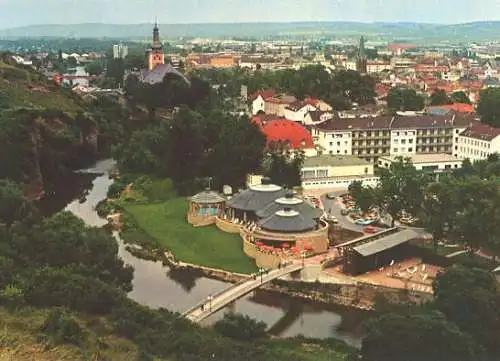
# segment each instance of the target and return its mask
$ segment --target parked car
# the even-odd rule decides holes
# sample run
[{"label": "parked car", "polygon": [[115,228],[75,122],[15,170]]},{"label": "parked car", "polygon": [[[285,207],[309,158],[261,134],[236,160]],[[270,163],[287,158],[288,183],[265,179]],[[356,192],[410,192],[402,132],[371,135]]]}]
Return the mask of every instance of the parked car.
[{"label": "parked car", "polygon": [[373,226],[367,226],[363,228],[364,233],[368,233],[372,234],[377,233],[377,228]]},{"label": "parked car", "polygon": [[331,200],[336,199],[336,197],[337,197],[335,193],[328,193],[326,196],[327,198]]},{"label": "parked car", "polygon": [[346,216],[349,214],[349,210],[347,209],[342,209],[341,211],[341,215]]}]

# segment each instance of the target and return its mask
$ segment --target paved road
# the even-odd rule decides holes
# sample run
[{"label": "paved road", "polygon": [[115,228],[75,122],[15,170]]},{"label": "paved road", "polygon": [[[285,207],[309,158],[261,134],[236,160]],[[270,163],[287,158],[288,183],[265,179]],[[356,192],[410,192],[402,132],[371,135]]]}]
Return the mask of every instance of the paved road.
[{"label": "paved road", "polygon": [[[363,232],[363,226],[358,225],[354,223],[347,217],[342,215],[341,212],[340,200],[338,198],[332,199],[328,199],[325,194],[321,196],[321,200],[324,206],[325,211],[338,219],[338,225],[345,229],[357,232]],[[339,191],[337,192],[331,192],[328,194],[334,194],[338,197],[346,192]]]},{"label": "paved road", "polygon": [[[323,203],[325,211],[328,212],[331,210],[330,214],[334,216],[338,219],[338,223],[341,227],[352,231],[359,232],[363,232],[364,226],[361,226],[354,223],[347,217],[341,214],[341,207],[340,203],[341,201],[338,197],[346,193],[344,191],[339,191],[335,192],[331,192],[328,194],[333,194],[337,196],[337,198],[333,199],[328,199],[325,194],[321,196],[321,200]],[[422,236],[428,235],[426,231],[422,229],[403,226],[400,228],[406,228],[414,230]],[[381,228],[375,228],[379,231],[384,230]]]}]

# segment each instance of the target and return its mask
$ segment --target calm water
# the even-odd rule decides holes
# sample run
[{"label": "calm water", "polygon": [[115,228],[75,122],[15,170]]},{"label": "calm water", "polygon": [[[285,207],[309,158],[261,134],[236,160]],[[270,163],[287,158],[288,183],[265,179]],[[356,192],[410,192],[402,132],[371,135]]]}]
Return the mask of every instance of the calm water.
[{"label": "calm water", "polygon": [[[285,337],[303,335],[307,337],[322,338],[332,337],[343,340],[354,345],[360,345],[361,324],[367,316],[365,312],[339,307],[329,307],[263,291],[257,291],[237,301],[230,308],[235,311],[265,322],[273,335]],[[189,308],[208,296],[229,286],[228,283],[209,279],[188,271],[172,271],[158,262],[147,261],[136,258],[126,251],[123,242],[117,233],[113,234],[119,245],[119,256],[135,268],[132,292],[128,296],[141,304],[156,308],[162,307],[181,312]],[[106,173],[114,166],[113,160],[105,160],[97,163],[93,168],[82,171],[80,180],[68,185],[57,187],[57,192],[43,202],[42,209],[48,214],[61,209],[66,209],[82,219],[90,226],[102,226],[106,224],[106,220],[99,217],[95,210],[95,206],[106,197],[107,190],[112,182]],[[216,313],[205,321],[208,325],[222,318],[227,308]]]}]

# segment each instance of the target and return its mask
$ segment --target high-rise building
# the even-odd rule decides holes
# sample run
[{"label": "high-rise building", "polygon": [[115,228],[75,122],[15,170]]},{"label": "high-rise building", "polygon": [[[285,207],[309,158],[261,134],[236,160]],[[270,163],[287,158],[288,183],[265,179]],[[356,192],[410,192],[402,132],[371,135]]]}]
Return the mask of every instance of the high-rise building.
[{"label": "high-rise building", "polygon": [[363,36],[361,36],[359,46],[359,48],[356,61],[357,69],[360,73],[365,74],[367,73],[367,57],[365,53],[365,40]]},{"label": "high-rise building", "polygon": [[151,48],[148,55],[148,66],[149,70],[154,69],[158,65],[163,65],[165,62],[165,58],[162,45],[160,40],[158,24],[156,20],[153,32],[153,40]]},{"label": "high-rise building", "polygon": [[126,45],[120,44],[116,44],[114,45],[113,46],[113,58],[116,59],[124,59],[128,54],[128,46]]}]

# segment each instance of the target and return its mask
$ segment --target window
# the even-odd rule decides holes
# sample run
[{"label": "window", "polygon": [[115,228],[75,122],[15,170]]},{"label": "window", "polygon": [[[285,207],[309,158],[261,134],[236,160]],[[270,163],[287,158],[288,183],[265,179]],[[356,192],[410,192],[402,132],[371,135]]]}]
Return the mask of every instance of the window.
[{"label": "window", "polygon": [[451,165],[445,165],[445,169],[451,169]]},{"label": "window", "polygon": [[401,142],[401,144],[406,144],[406,140],[404,139],[402,139]]},{"label": "window", "polygon": [[413,144],[413,139],[409,139],[408,142],[409,144]]},{"label": "window", "polygon": [[396,138],[394,141],[394,145],[395,143],[397,145],[399,142]]},{"label": "window", "polygon": [[337,142],[337,146],[340,146],[342,144],[339,142]]},{"label": "window", "polygon": [[398,148],[394,148],[393,151],[395,153],[399,152],[398,151]]},{"label": "window", "polygon": [[408,152],[411,152],[409,153],[413,152],[413,148],[408,148]]}]

